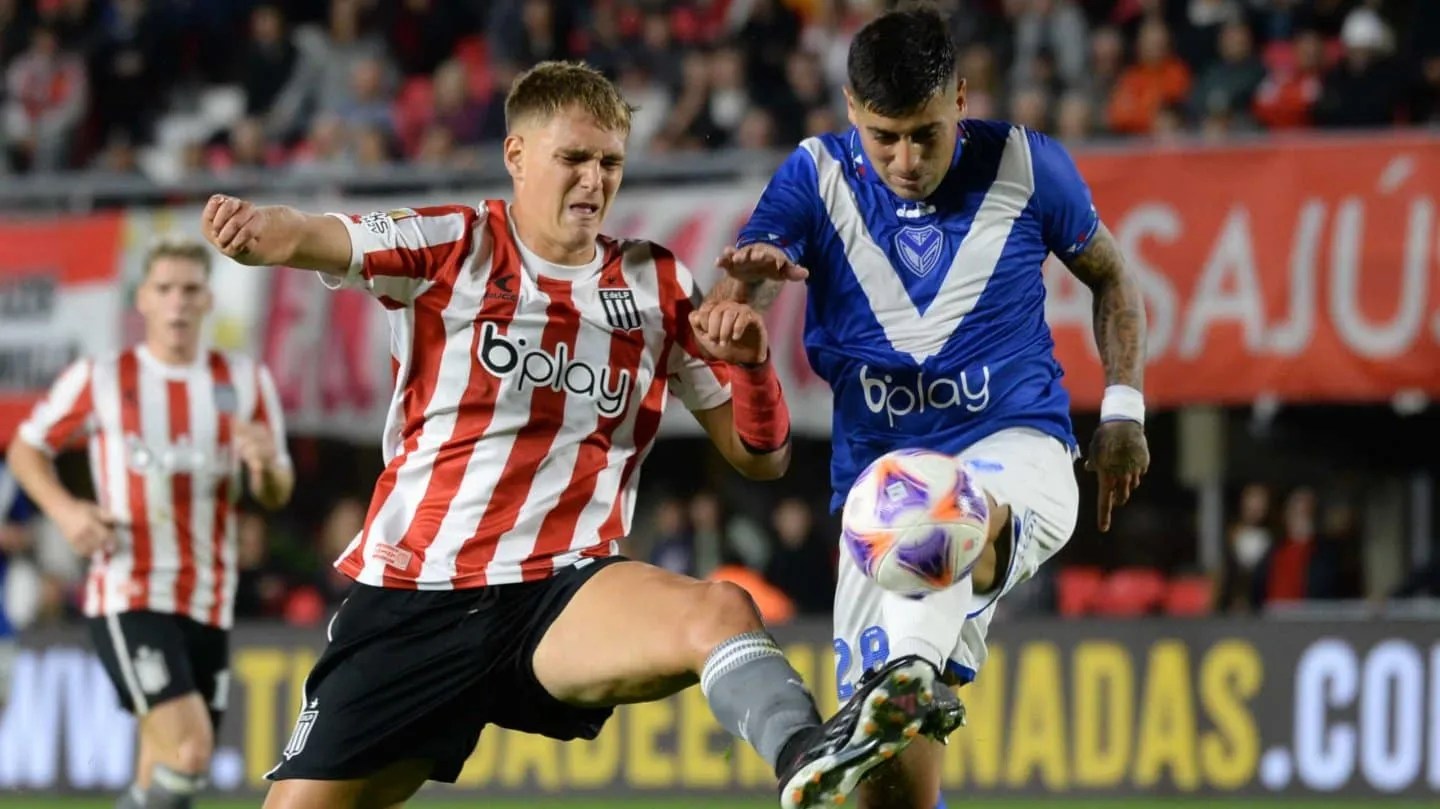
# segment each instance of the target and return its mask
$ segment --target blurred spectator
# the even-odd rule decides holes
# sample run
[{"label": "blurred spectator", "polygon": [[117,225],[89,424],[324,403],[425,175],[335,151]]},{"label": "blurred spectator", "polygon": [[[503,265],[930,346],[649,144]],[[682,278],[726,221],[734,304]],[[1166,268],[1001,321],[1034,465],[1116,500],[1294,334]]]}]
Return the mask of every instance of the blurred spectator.
[{"label": "blurred spectator", "polygon": [[1218,612],[1254,613],[1259,611],[1266,599],[1266,577],[1267,563],[1275,542],[1271,511],[1272,505],[1270,490],[1265,485],[1252,483],[1244,487],[1240,497],[1238,518],[1227,531],[1223,565],[1216,602]]},{"label": "blurred spectator", "polygon": [[1440,53],[1426,55],[1421,59],[1407,103],[1407,118],[1410,123],[1420,125],[1429,125],[1440,124]]},{"label": "blurred spectator", "polygon": [[652,565],[677,573],[693,575],[697,567],[692,537],[685,529],[685,515],[684,504],[679,499],[671,497],[658,502],[652,517],[651,544],[646,558]]},{"label": "blurred spectator", "polygon": [[981,119],[998,118],[1000,107],[999,99],[1004,98],[1004,88],[996,65],[994,52],[988,45],[974,44],[962,51],[959,58],[960,76],[966,80],[968,117]]},{"label": "blurred spectator", "polygon": [[828,614],[833,606],[836,576],[834,563],[835,539],[817,531],[811,507],[801,498],[789,497],[781,501],[772,512],[771,523],[777,542],[765,572],[766,578],[789,596],[799,613],[810,615]]},{"label": "blurred spectator", "polygon": [[649,151],[652,141],[664,126],[670,110],[669,93],[661,82],[650,71],[645,62],[637,60],[622,64],[617,82],[626,100],[636,109],[632,115],[630,136],[627,149],[633,154],[642,155]]},{"label": "blurred spectator", "polygon": [[491,8],[489,35],[490,46],[496,58],[528,67],[541,61],[568,58],[572,55],[569,49],[570,21],[553,0],[495,0]]},{"label": "blurred spectator", "polygon": [[250,41],[243,52],[239,72],[239,80],[246,97],[245,111],[248,116],[262,116],[269,112],[294,74],[299,61],[299,51],[292,40],[282,12],[276,5],[260,5],[252,12]]},{"label": "blurred spectator", "polygon": [[1091,109],[1090,117],[1093,122],[1102,120],[1116,84],[1125,68],[1125,45],[1120,30],[1114,27],[1104,27],[1095,30],[1090,39],[1089,46],[1090,52],[1089,71],[1082,84],[1082,90],[1087,96]]},{"label": "blurred spectator", "polygon": [[1344,52],[1340,61],[1325,78],[1321,96],[1315,107],[1315,121],[1322,126],[1339,127],[1381,126],[1393,123],[1396,117],[1398,78],[1388,57],[1393,40],[1390,30],[1374,11],[1362,6],[1346,17],[1341,35]]},{"label": "blurred spectator", "polygon": [[1220,31],[1219,60],[1210,64],[1200,75],[1196,83],[1192,102],[1195,113],[1203,118],[1215,114],[1225,117],[1238,113],[1248,114],[1256,90],[1265,77],[1265,69],[1253,51],[1253,35],[1244,20],[1237,20],[1224,24]]},{"label": "blurred spectator", "polygon": [[1364,598],[1364,568],[1358,515],[1352,503],[1344,497],[1333,497],[1328,499],[1322,512],[1322,524],[1312,553],[1306,588],[1308,598],[1354,600]]},{"label": "blurred spectator", "polygon": [[1171,51],[1170,34],[1163,22],[1150,21],[1141,26],[1137,48],[1137,62],[1122,73],[1112,93],[1108,111],[1109,126],[1115,132],[1125,134],[1148,134],[1155,127],[1157,116],[1164,107],[1186,101],[1191,85],[1190,71]]},{"label": "blurred spectator", "polygon": [[1012,122],[1038,132],[1048,132],[1050,128],[1049,121],[1050,115],[1048,95],[1041,88],[1031,87],[1024,87],[1017,90],[1010,99],[1008,119]]},{"label": "blurred spectator", "polygon": [[295,33],[301,56],[299,66],[269,113],[267,129],[270,133],[286,139],[297,136],[308,129],[312,116],[321,113],[335,113],[352,106],[357,64],[382,65],[381,87],[387,91],[394,90],[384,41],[365,30],[361,16],[362,10],[359,0],[333,0],[325,30],[309,28]]},{"label": "blurred spectator", "polygon": [[1290,493],[1285,504],[1282,538],[1271,554],[1267,581],[1266,596],[1267,602],[1299,601],[1307,598],[1307,586],[1316,533],[1316,495],[1313,489],[1301,486]]},{"label": "blurred spectator", "polygon": [[97,127],[101,142],[108,141],[113,134],[123,134],[131,143],[149,139],[152,122],[169,88],[172,75],[161,66],[174,58],[173,47],[163,32],[160,16],[146,0],[114,0],[109,14],[104,17],[93,47],[90,85],[93,95]]},{"label": "blurred spectator", "polygon": [[1022,86],[1040,82],[1035,73],[1035,63],[1043,56],[1053,61],[1055,74],[1066,89],[1079,86],[1085,78],[1087,56],[1088,26],[1082,11],[1073,0],[1022,0],[1021,10],[1015,18],[1014,29],[1015,48],[1011,79],[1013,85]]},{"label": "blurred spectator", "polygon": [[4,108],[4,124],[11,160],[23,169],[53,171],[67,167],[77,128],[86,110],[88,88],[84,64],[76,54],[62,48],[54,29],[40,25],[33,30],[30,47],[11,63],[6,73],[7,102]]},{"label": "blurred spectator", "polygon": [[1308,30],[1298,33],[1293,44],[1293,64],[1279,66],[1272,69],[1257,90],[1254,105],[1254,116],[1265,126],[1274,129],[1284,129],[1309,126],[1312,122],[1312,111],[1321,96],[1324,67],[1324,44],[1317,31]]},{"label": "blurred spectator", "polygon": [[1061,98],[1056,113],[1056,136],[1070,147],[1089,139],[1094,132],[1094,122],[1093,107],[1087,94],[1082,91],[1071,91]]},{"label": "blurred spectator", "polygon": [[465,14],[465,4],[451,0],[391,0],[378,6],[381,13],[380,29],[386,32],[390,50],[401,73],[405,75],[430,75],[454,52],[457,42],[466,29],[476,23]]}]

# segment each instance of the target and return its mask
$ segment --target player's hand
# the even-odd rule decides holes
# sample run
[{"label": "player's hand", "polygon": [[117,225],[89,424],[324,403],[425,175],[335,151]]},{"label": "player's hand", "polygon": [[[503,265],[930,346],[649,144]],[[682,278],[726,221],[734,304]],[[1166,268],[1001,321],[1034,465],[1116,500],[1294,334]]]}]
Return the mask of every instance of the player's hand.
[{"label": "player's hand", "polygon": [[780,248],[762,243],[753,243],[739,248],[726,247],[716,262],[716,266],[738,280],[748,283],[767,280],[780,281],[804,281],[808,276],[808,270],[792,261]]},{"label": "player's hand", "polygon": [[257,206],[248,201],[224,195],[213,195],[208,201],[202,214],[202,228],[205,238],[222,253],[240,263],[255,266],[269,266],[285,263],[291,252],[291,246],[282,242],[286,229],[279,221],[283,208]]},{"label": "player's hand", "polygon": [[1090,456],[1086,462],[1086,470],[1097,472],[1099,485],[1097,521],[1100,532],[1108,532],[1111,524],[1111,512],[1126,503],[1148,469],[1150,457],[1143,427],[1139,422],[1124,420],[1102,422],[1093,436],[1090,448]]},{"label": "player's hand", "polygon": [[1095,517],[1101,532],[1110,530],[1110,512],[1130,501],[1130,495],[1140,484],[1140,479],[1151,466],[1151,450],[1145,440],[1145,430],[1140,422],[1104,422],[1094,432],[1094,438],[1090,439],[1090,456],[1083,465],[1100,477],[1100,503]]},{"label": "player's hand", "polygon": [[707,302],[701,309],[690,313],[690,322],[701,348],[713,357],[726,362],[751,365],[763,363],[768,357],[768,337],[762,317],[748,305],[732,301]]},{"label": "player's hand", "polygon": [[77,500],[53,519],[61,533],[80,556],[89,556],[98,551],[113,552],[119,543],[115,529],[120,523],[115,516],[95,503],[89,501]]},{"label": "player's hand", "polygon": [[260,422],[235,424],[234,445],[238,456],[247,469],[252,492],[258,492],[263,488],[264,476],[267,470],[271,469],[278,455],[274,439],[266,425]]}]

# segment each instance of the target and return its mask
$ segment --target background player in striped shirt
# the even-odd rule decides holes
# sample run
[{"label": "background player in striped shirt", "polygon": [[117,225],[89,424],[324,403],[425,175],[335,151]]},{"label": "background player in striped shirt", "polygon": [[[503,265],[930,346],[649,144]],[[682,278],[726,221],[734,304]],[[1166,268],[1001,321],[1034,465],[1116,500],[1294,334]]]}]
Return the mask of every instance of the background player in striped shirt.
[{"label": "background player in striped shirt", "polygon": [[[259,504],[274,510],[288,501],[293,485],[279,402],[267,370],[248,358],[202,348],[202,324],[212,305],[209,247],[199,242],[161,241],[147,254],[135,300],[146,330],[142,344],[116,354],[78,360],[61,375],[11,441],[8,457],[14,476],[77,551],[92,558],[85,590],[85,610],[96,649],[125,707],[139,717],[140,742],[135,784],[119,799],[119,807],[189,807],[207,772],[228,689],[228,638],[238,577],[235,508],[244,481]],[[58,478],[52,455],[86,440],[97,502],[72,495]]]},{"label": "background player in striped shirt", "polygon": [[[766,631],[747,593],[732,584],[698,581],[615,555],[630,526],[638,469],[656,434],[669,390],[683,400],[732,466],[752,478],[778,478],[789,464],[789,420],[759,318],[744,305],[731,305],[724,344],[691,323],[698,293],[689,271],[659,244],[609,239],[599,231],[620,183],[631,110],[608,79],[581,64],[544,63],[517,79],[507,100],[504,160],[514,182],[514,200],[361,215],[312,215],[215,196],[205,208],[203,228],[214,245],[246,264],[313,268],[329,283],[364,288],[389,311],[396,384],[383,442],[386,467],[375,487],[365,527],[336,565],[357,581],[330,626],[329,645],[307,680],[304,703],[266,803],[271,808],[387,806],[403,802],[427,780],[454,781],[486,723],[565,740],[595,737],[616,704],[659,699],[698,682],[723,726],[752,744],[786,781],[813,750],[844,750],[865,761],[894,751],[851,745],[854,726],[821,725],[809,692]],[[876,713],[876,720],[907,726],[914,705]]]},{"label": "background player in striped shirt", "polygon": [[[1069,399],[1045,318],[1042,264],[1052,252],[1095,294],[1095,338],[1108,383],[1087,465],[1099,474],[1098,528],[1108,530],[1112,507],[1123,505],[1148,467],[1142,388],[1146,320],[1139,287],[1092,203],[1089,189],[1061,144],[1017,125],[965,118],[965,83],[955,77],[956,53],[945,22],[930,4],[919,3],[879,16],[857,32],[849,47],[846,98],[852,129],[805,140],[774,174],[737,242],[718,262],[733,276],[715,287],[715,300],[744,300],[762,308],[785,280],[807,280],[805,347],[811,364],[833,389],[832,506],[841,508],[857,474],[882,454],[907,447],[951,452],[990,503],[988,540],[970,575],[945,590],[917,600],[883,591],[842,552],[834,616],[838,690],[846,711],[860,711],[888,667],[924,664],[928,681],[962,684],[973,680],[987,657],[986,637],[999,600],[1065,545],[1076,524],[1079,503]],[[865,809],[931,809],[939,798],[941,762],[938,744],[928,739],[910,747],[860,789]],[[937,684],[932,704],[955,706],[956,694]]]}]

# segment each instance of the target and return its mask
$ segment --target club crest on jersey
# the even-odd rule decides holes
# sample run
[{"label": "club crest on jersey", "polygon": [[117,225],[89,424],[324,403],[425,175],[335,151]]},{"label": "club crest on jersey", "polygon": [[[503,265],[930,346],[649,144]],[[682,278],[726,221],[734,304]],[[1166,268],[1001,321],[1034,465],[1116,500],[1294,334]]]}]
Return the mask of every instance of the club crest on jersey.
[{"label": "club crest on jersey", "polygon": [[602,289],[598,291],[607,322],[614,329],[628,331],[639,329],[642,325],[640,313],[636,304],[633,292],[629,289]]},{"label": "club crest on jersey", "polygon": [[942,231],[931,225],[923,226],[908,226],[901,228],[895,237],[895,249],[905,266],[920,277],[926,276],[937,266],[943,250],[944,242]]}]

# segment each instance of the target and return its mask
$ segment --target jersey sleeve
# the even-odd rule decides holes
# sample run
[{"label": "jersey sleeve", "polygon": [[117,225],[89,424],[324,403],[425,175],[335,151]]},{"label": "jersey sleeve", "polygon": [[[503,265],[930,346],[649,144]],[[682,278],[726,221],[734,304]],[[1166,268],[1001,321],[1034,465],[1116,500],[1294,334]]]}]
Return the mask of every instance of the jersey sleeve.
[{"label": "jersey sleeve", "polygon": [[351,263],[347,275],[337,283],[333,278],[321,275],[322,282],[333,289],[346,288],[364,289],[383,301],[407,305],[437,282],[448,282],[457,276],[460,266],[471,252],[481,212],[474,207],[451,205],[421,208],[407,208],[359,215],[335,213],[330,214],[345,225],[351,242]]},{"label": "jersey sleeve", "polygon": [[272,375],[263,364],[256,363],[256,400],[254,420],[264,424],[273,438],[276,446],[276,464],[288,469],[292,464],[289,454],[283,411]]},{"label": "jersey sleeve", "polygon": [[801,144],[773,174],[750,217],[737,238],[737,247],[755,243],[771,244],[783,250],[792,262],[800,263],[812,241],[821,205],[818,189],[818,172],[815,157],[811,150],[825,148],[817,139],[811,139]]},{"label": "jersey sleeve", "polygon": [[675,321],[677,332],[670,352],[667,370],[669,390],[691,411],[707,410],[721,405],[730,400],[729,373],[724,363],[706,358],[689,323],[689,315],[700,306],[701,297],[691,272],[676,259],[675,268],[679,299],[675,301]]},{"label": "jersey sleeve", "polygon": [[1048,249],[1065,261],[1083,252],[1098,229],[1100,221],[1092,200],[1091,192],[1071,157],[1061,144],[1041,134],[1027,131],[1034,175],[1034,201],[1041,220],[1044,241]]},{"label": "jersey sleeve", "polygon": [[29,416],[18,428],[18,436],[27,443],[51,455],[78,445],[88,438],[93,429],[92,361],[82,358],[73,363],[59,375],[43,399],[36,404]]}]

